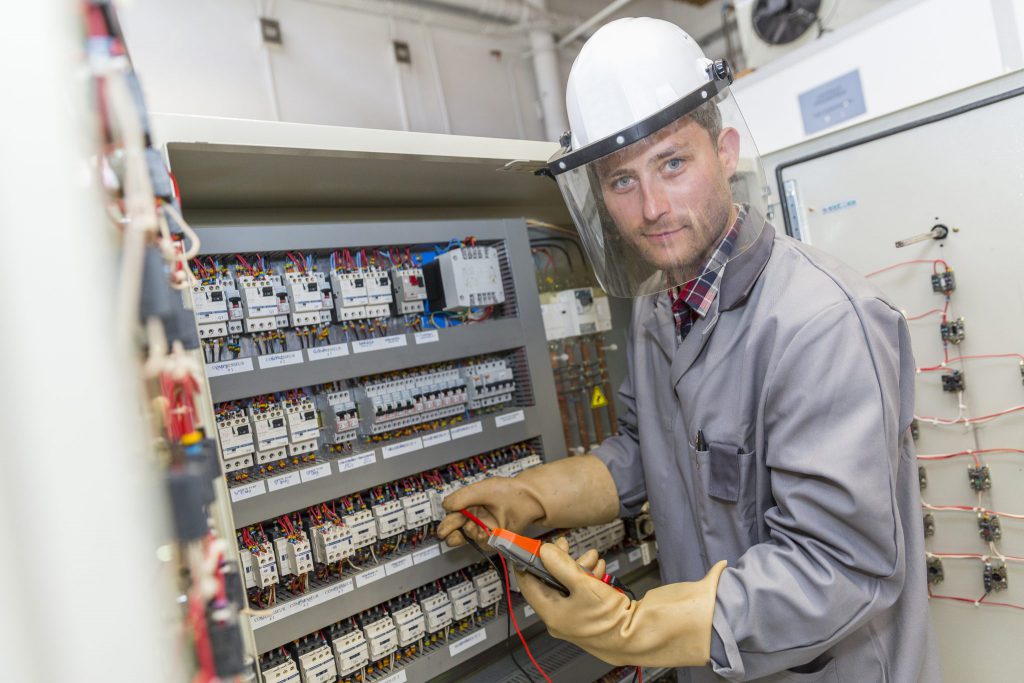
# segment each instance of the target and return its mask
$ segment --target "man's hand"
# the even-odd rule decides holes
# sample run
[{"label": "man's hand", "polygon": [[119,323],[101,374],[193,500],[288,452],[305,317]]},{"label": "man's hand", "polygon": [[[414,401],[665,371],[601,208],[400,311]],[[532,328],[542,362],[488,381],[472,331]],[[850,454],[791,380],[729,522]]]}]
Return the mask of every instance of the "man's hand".
[{"label": "man's hand", "polygon": [[709,660],[712,622],[718,579],[725,566],[724,560],[712,567],[705,578],[698,582],[669,584],[649,591],[642,600],[634,601],[600,580],[605,568],[593,550],[574,561],[567,552],[568,545],[561,539],[555,543],[542,545],[540,554],[546,570],[570,591],[569,597],[564,597],[531,575],[517,571],[517,579],[522,594],[547,626],[552,636],[572,642],[593,655],[611,664],[676,667],[705,665]]},{"label": "man's hand", "polygon": [[451,547],[457,547],[465,544],[464,533],[481,545],[488,541],[488,534],[476,524],[458,512],[466,508],[490,528],[501,527],[520,534],[528,526],[544,517],[544,509],[539,501],[516,478],[492,477],[460,489],[444,499],[442,505],[448,513],[437,529],[437,535]]}]

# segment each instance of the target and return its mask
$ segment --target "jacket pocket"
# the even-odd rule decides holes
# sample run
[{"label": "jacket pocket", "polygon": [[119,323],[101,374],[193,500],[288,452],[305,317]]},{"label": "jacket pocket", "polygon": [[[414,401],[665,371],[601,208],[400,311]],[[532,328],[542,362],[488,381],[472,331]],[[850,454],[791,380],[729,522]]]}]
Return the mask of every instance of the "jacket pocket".
[{"label": "jacket pocket", "polygon": [[837,659],[832,658],[822,668],[816,671],[808,673],[799,673],[792,671],[785,671],[780,674],[780,681],[800,683],[839,683]]},{"label": "jacket pocket", "polygon": [[715,442],[710,442],[707,450],[692,450],[696,477],[700,484],[697,492],[701,526],[710,563],[726,558],[732,564],[756,539],[756,503],[755,476],[756,460],[754,452],[745,452],[733,445]]}]

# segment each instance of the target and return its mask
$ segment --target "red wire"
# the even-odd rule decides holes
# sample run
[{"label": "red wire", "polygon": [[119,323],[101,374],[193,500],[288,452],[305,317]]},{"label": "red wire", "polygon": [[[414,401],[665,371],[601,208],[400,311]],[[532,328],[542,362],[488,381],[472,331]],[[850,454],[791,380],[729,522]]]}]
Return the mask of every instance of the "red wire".
[{"label": "red wire", "polygon": [[889,270],[908,265],[917,264],[922,264],[927,263],[933,265],[933,273],[936,272],[935,265],[941,263],[948,271],[949,267],[945,260],[937,259],[932,260],[926,259],[918,259],[916,260],[911,260],[894,264],[866,274],[865,277],[869,278],[873,276]]},{"label": "red wire", "polygon": [[475,523],[489,535],[492,533],[489,527],[485,524],[477,517],[471,513],[467,509],[463,509],[459,512]]},{"label": "red wire", "polygon": [[1024,606],[1009,603],[986,601],[987,593],[977,600],[956,596],[952,596],[937,594],[933,593],[929,586],[928,593],[930,598],[947,600],[970,603],[975,606],[984,605],[1007,607],[1020,610],[1024,610]]},{"label": "red wire", "polygon": [[547,683],[552,683],[549,677],[540,666],[535,659],[518,625],[512,604],[509,573],[506,562],[504,557],[499,552],[498,556],[501,562],[505,578],[506,593],[508,610],[514,627],[522,645],[531,662]]}]

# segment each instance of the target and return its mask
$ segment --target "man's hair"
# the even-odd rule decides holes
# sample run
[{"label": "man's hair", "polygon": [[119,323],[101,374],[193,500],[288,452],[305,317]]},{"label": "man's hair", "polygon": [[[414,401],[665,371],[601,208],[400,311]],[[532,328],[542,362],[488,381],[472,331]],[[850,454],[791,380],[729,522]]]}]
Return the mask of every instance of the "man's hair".
[{"label": "man's hair", "polygon": [[712,100],[704,103],[683,118],[688,118],[705,130],[709,134],[712,143],[717,151],[718,145],[718,139],[722,129],[722,115],[716,103]]}]

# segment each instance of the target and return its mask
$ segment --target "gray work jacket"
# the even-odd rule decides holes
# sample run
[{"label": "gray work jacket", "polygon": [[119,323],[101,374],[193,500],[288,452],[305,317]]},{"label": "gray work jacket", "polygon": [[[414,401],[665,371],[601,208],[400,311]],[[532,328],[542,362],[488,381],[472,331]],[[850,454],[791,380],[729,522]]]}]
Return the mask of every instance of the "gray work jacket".
[{"label": "gray work jacket", "polygon": [[[695,683],[718,680],[871,683],[938,683],[941,679],[928,617],[925,554],[917,466],[909,427],[913,413],[915,367],[906,322],[873,285],[839,261],[766,227],[753,245],[726,265],[719,293],[709,311],[679,343],[668,299],[663,293],[635,301],[628,347],[628,375],[618,394],[625,406],[620,434],[605,441],[595,452],[613,474],[624,514],[633,514],[649,498],[658,542],[663,582],[697,581],[721,558],[729,563],[719,582],[714,620],[713,660],[710,667],[679,669],[679,681]],[[709,446],[699,452],[694,444],[700,428]]]}]

